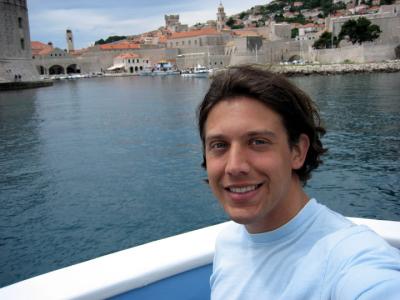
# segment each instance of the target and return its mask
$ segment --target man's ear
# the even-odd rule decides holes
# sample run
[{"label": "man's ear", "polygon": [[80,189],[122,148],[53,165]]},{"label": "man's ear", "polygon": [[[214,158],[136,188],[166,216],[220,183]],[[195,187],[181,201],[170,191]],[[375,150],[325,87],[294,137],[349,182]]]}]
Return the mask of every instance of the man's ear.
[{"label": "man's ear", "polygon": [[301,134],[299,137],[298,143],[292,146],[292,169],[296,169],[294,170],[300,169],[303,165],[307,155],[310,144],[310,142],[309,137],[305,134]]}]

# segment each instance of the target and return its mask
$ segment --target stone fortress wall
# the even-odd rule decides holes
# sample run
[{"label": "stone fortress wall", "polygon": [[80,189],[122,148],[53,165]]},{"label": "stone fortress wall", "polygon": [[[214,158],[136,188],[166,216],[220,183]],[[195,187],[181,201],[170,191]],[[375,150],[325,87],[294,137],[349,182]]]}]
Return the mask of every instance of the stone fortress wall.
[{"label": "stone fortress wall", "polygon": [[398,3],[397,5],[381,6],[379,13],[362,15],[347,16],[329,19],[327,23],[327,30],[332,31],[332,28],[335,36],[338,36],[342,27],[344,23],[351,19],[357,19],[360,17],[364,17],[370,20],[372,24],[375,24],[379,26],[382,32],[379,37],[374,43],[400,43],[400,6]]},{"label": "stone fortress wall", "polygon": [[26,0],[0,0],[0,83],[19,81],[34,81],[39,79],[39,75],[32,62],[31,42],[30,40],[29,23]]}]

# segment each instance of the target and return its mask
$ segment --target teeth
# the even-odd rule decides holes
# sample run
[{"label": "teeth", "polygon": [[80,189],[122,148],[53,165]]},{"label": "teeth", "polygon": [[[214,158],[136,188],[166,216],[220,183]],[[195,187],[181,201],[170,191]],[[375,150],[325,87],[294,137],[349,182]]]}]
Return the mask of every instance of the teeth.
[{"label": "teeth", "polygon": [[230,186],[229,191],[236,193],[244,193],[255,190],[257,187],[257,185],[251,185],[253,186],[241,187],[231,187]]}]

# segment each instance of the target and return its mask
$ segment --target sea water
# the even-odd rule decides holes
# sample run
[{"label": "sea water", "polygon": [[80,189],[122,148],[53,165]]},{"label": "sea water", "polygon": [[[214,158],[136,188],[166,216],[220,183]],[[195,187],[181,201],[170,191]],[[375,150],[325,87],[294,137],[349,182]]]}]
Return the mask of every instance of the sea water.
[{"label": "sea water", "polygon": [[[204,78],[184,78],[178,76],[152,77],[94,78],[57,82],[51,87],[29,90],[0,92],[0,286],[4,286],[33,276],[147,242],[225,221],[226,217],[204,182],[207,173],[201,168],[202,154],[196,126],[195,111],[209,85],[209,80]],[[323,140],[329,151],[322,166],[316,171],[306,188],[308,194],[323,203],[347,216],[362,217],[400,221],[400,73],[297,77],[291,79],[315,99],[328,132]]]}]

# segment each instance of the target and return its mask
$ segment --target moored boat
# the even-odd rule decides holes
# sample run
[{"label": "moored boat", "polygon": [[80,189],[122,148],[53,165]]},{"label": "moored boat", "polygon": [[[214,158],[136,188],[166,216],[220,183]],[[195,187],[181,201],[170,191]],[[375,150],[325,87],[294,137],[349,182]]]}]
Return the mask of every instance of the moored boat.
[{"label": "moored boat", "polygon": [[209,76],[210,70],[203,66],[199,65],[198,66],[192,69],[185,71],[181,73],[181,76],[186,77],[204,77],[208,78]]},{"label": "moored boat", "polygon": [[151,68],[146,69],[140,72],[139,75],[144,76],[156,76],[175,75],[179,75],[180,73],[179,71],[175,69],[175,67],[169,62],[163,61],[161,61],[153,67]]}]

